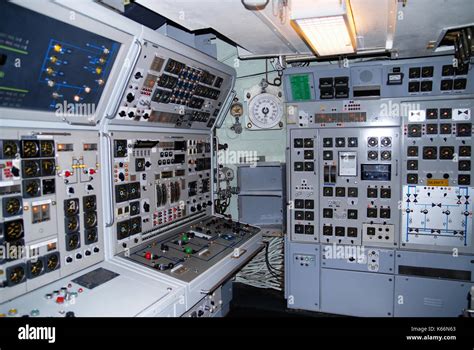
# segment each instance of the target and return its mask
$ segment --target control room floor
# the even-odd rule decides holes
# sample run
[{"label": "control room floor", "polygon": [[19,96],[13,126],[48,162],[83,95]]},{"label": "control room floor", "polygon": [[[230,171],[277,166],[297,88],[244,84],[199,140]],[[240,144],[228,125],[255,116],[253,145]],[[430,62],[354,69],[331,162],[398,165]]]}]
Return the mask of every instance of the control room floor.
[{"label": "control room floor", "polygon": [[286,309],[286,301],[282,292],[271,289],[262,289],[250,286],[240,283],[234,283],[233,286],[233,301],[232,299],[230,310],[226,317],[326,317],[335,316],[337,315],[299,310]]}]

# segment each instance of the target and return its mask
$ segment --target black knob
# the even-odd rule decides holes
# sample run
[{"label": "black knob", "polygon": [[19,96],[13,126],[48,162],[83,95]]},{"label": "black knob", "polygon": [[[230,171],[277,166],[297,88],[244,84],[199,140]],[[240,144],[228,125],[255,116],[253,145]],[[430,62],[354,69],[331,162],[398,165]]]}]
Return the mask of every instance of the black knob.
[{"label": "black knob", "polygon": [[97,253],[101,250],[97,247],[96,247],[93,249],[94,253]]},{"label": "black knob", "polygon": [[126,116],[126,112],[123,110],[119,112],[119,114],[118,112],[119,116],[124,117]]},{"label": "black knob", "polygon": [[195,212],[196,210],[196,208],[194,206],[190,208],[191,212]]},{"label": "black knob", "polygon": [[19,175],[19,169],[16,167],[12,167],[11,170],[11,172],[14,177],[18,177]]},{"label": "black knob", "polygon": [[75,313],[71,311],[67,312],[66,311],[65,317],[75,317]]},{"label": "black knob", "polygon": [[147,161],[146,160],[145,167],[150,167],[151,166],[151,162]]},{"label": "black knob", "polygon": [[91,255],[91,251],[87,250],[85,253],[86,256],[90,256]]},{"label": "black knob", "polygon": [[143,77],[144,76],[140,73],[142,72],[138,72],[136,73],[135,73],[134,77],[135,79],[139,79]]},{"label": "black knob", "polygon": [[133,101],[135,97],[131,92],[127,94],[126,99],[128,103],[129,101],[129,103]]},{"label": "black knob", "polygon": [[125,175],[122,173],[120,173],[119,176],[118,176],[121,181],[124,181],[125,179]]},{"label": "black knob", "polygon": [[169,249],[169,247],[165,244],[162,243],[160,247],[161,251],[168,251]]},{"label": "black knob", "polygon": [[142,118],[146,120],[149,119],[149,115],[150,114],[146,113],[144,114],[143,114]]},{"label": "black knob", "polygon": [[73,261],[72,257],[67,257],[66,260],[67,263],[71,263]]},{"label": "black knob", "polygon": [[150,208],[150,205],[148,203],[144,203],[143,206],[145,212],[149,212]]},{"label": "black knob", "polygon": [[78,253],[76,255],[76,259],[82,259],[82,254]]},{"label": "black knob", "polygon": [[135,115],[134,112],[132,112],[132,111],[128,113],[128,117],[132,119],[132,117],[133,119]]}]

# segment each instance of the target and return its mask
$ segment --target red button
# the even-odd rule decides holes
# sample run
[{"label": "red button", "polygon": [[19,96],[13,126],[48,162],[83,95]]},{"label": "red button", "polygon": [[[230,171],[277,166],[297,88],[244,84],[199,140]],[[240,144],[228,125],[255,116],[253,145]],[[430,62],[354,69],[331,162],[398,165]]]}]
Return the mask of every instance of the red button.
[{"label": "red button", "polygon": [[145,257],[147,260],[151,260],[152,256],[153,255],[149,252],[147,252],[145,253]]},{"label": "red button", "polygon": [[97,172],[93,169],[89,169],[89,174],[91,175],[93,175]]},{"label": "red button", "polygon": [[64,176],[66,177],[70,177],[72,175],[71,172],[67,170],[67,171],[64,172]]},{"label": "red button", "polygon": [[64,297],[60,296],[59,295],[56,299],[56,303],[60,304],[64,303],[65,300]]}]

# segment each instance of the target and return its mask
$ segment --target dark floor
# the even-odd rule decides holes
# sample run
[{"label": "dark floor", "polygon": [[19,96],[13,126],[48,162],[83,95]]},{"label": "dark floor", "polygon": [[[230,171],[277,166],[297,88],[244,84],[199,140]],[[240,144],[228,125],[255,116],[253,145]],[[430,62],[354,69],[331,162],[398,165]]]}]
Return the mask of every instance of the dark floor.
[{"label": "dark floor", "polygon": [[253,287],[240,283],[233,283],[233,299],[231,303],[230,311],[226,317],[321,317],[336,316],[329,314],[299,310],[287,309],[283,293],[272,289],[262,289]]}]

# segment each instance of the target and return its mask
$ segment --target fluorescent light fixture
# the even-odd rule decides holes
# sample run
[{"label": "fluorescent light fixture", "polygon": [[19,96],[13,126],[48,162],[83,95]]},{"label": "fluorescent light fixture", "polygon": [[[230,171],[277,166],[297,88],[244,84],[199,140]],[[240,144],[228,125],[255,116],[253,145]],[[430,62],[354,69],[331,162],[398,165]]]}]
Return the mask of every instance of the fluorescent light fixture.
[{"label": "fluorescent light fixture", "polygon": [[349,0],[300,0],[292,2],[291,15],[291,22],[293,26],[299,34],[315,52],[319,56],[330,56],[354,53],[356,50],[356,35],[354,22],[350,5]]}]

